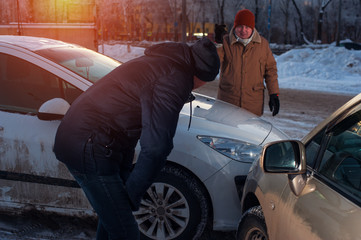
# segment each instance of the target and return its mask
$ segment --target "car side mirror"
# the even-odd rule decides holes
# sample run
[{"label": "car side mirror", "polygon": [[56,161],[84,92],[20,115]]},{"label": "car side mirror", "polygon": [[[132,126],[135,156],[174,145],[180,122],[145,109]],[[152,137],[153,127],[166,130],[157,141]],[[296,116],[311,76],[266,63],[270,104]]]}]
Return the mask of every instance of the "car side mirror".
[{"label": "car side mirror", "polygon": [[305,148],[302,142],[295,140],[288,140],[284,141],[280,141],[271,143],[264,146],[261,158],[261,165],[265,173],[275,173],[298,174],[302,174],[306,172],[306,165]]},{"label": "car side mirror", "polygon": [[316,188],[312,185],[306,186],[307,179],[305,174],[307,169],[306,164],[306,155],[305,148],[302,142],[295,140],[284,140],[286,141],[281,141],[270,143],[264,146],[260,161],[261,166],[264,172],[267,173],[279,174],[283,173],[288,174],[289,185],[292,191],[296,196],[300,196],[302,194],[306,194]]},{"label": "car side mirror", "polygon": [[70,106],[70,104],[65,100],[61,98],[54,98],[47,101],[41,105],[38,111],[37,117],[41,120],[59,120],[63,118]]}]

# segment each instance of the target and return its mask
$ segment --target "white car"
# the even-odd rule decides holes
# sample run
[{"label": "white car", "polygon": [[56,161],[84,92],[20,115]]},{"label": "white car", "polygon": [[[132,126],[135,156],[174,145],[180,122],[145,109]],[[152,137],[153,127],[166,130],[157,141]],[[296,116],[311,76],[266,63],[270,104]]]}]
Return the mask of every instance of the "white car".
[{"label": "white car", "polygon": [[[55,40],[34,37],[16,36],[0,36],[0,211],[22,212],[32,210],[84,217],[94,217],[95,215],[85,196],[64,165],[56,159],[52,150],[56,131],[61,119],[74,99],[95,82],[121,64],[115,60],[85,48]],[[143,198],[140,210],[134,213],[142,234],[150,239],[190,239],[194,237],[209,235],[212,230],[230,231],[237,229],[237,224],[241,215],[240,196],[246,176],[253,161],[258,158],[263,145],[271,141],[289,138],[269,123],[242,109],[202,95],[196,95],[195,100],[185,105],[181,112],[174,142],[174,148],[168,158],[167,164],[156,181],[149,189]]]}]

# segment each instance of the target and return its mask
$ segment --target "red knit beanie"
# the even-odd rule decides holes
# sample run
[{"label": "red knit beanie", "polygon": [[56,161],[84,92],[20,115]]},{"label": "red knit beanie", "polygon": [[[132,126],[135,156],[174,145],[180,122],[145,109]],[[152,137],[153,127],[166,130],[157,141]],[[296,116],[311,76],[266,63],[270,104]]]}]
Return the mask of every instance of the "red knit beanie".
[{"label": "red knit beanie", "polygon": [[239,11],[238,11],[235,17],[234,23],[234,27],[241,25],[244,25],[249,27],[253,29],[254,29],[255,25],[255,17],[253,13],[249,10],[248,9],[244,9]]}]

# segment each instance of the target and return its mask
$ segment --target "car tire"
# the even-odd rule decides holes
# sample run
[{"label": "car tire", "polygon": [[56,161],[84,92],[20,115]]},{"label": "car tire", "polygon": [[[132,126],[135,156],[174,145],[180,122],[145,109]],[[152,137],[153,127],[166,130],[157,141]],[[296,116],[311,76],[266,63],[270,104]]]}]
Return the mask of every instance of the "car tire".
[{"label": "car tire", "polygon": [[212,217],[209,200],[203,186],[194,176],[181,168],[176,166],[168,165],[162,169],[160,174],[143,197],[139,211],[134,212],[141,234],[141,239],[163,239],[170,240],[193,239],[209,239],[212,229]]},{"label": "car tire", "polygon": [[261,206],[257,206],[251,208],[244,213],[242,217],[241,221],[238,227],[237,236],[237,240],[268,240],[267,228],[266,225],[263,213]]}]

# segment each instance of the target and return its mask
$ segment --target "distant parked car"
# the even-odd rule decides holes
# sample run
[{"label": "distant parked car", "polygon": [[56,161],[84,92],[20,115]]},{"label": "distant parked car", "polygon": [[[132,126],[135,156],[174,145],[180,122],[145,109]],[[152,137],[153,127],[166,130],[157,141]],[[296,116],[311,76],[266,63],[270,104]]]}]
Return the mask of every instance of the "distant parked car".
[{"label": "distant parked car", "polygon": [[342,46],[346,48],[347,49],[352,50],[350,49],[357,50],[361,50],[361,43],[355,42],[343,42],[345,43],[341,43],[340,46]]},{"label": "distant parked car", "polygon": [[321,239],[334,240],[338,239],[349,240],[361,239],[361,230],[360,226],[361,216],[361,93],[339,109],[319,125],[301,141],[286,140],[265,144],[260,160],[252,166],[244,187],[244,191],[241,203],[243,215],[241,219],[237,233],[237,240],[268,239],[316,240]]},{"label": "distant parked car", "polygon": [[[74,45],[50,39],[20,36],[0,36],[0,203],[0,211],[22,212],[29,210],[36,210],[83,217],[95,215],[83,193],[63,164],[56,160],[52,150],[55,133],[62,117],[72,102],[92,84],[121,64],[115,60],[90,50]],[[242,189],[245,178],[253,161],[258,158],[263,145],[268,142],[288,138],[284,134],[270,124],[242,109],[202,95],[195,95],[194,101],[185,105],[180,115],[173,150],[169,156],[167,163],[157,180],[149,189],[143,198],[140,210],[134,213],[143,237],[150,239],[189,239],[210,234],[212,229],[225,231],[236,230],[241,213],[239,193]]]}]

